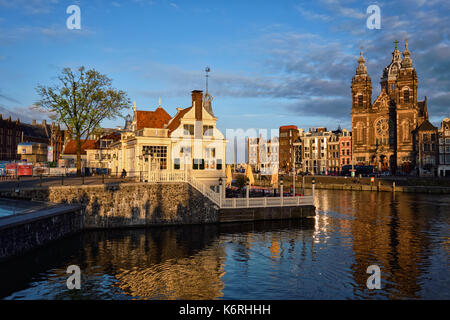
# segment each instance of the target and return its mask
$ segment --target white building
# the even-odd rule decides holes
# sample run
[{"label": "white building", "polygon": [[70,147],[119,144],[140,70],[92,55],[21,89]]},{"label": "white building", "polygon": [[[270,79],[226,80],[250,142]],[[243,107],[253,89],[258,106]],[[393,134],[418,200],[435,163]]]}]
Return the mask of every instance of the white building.
[{"label": "white building", "polygon": [[177,113],[173,118],[159,105],[155,111],[143,111],[137,110],[136,104],[134,104],[132,120],[121,134],[121,139],[112,143],[109,147],[111,155],[110,171],[121,173],[124,168],[128,176],[141,177],[145,180],[145,176],[150,172],[186,172],[207,184],[216,185],[219,177],[225,177],[225,171],[226,141],[224,136],[216,127],[217,119],[212,112],[210,95],[206,93],[204,102],[202,91],[194,90],[192,94],[192,106],[185,108],[177,108]]},{"label": "white building", "polygon": [[255,170],[263,175],[272,175],[274,169],[279,169],[279,144],[278,137],[274,137],[270,140],[266,140],[262,135],[258,138],[248,138],[248,162],[252,167]]}]

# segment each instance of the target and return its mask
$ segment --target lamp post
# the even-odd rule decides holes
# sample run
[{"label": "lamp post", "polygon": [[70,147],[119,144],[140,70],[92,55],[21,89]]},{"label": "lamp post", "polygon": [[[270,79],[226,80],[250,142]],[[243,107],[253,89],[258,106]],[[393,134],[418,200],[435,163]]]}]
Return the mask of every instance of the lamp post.
[{"label": "lamp post", "polygon": [[284,180],[283,182],[283,177],[281,177],[280,180],[280,194],[281,202],[281,206],[283,206],[283,186]]},{"label": "lamp post", "polygon": [[315,184],[315,179],[313,176],[312,181],[312,196],[314,199]]},{"label": "lamp post", "polygon": [[222,207],[222,202],[223,186],[223,181],[221,176],[219,179],[219,207]]}]

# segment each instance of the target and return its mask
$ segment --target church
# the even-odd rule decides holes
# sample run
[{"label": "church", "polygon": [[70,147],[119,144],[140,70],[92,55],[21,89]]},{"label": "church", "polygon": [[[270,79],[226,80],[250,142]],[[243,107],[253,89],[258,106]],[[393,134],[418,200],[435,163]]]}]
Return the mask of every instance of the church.
[{"label": "church", "polygon": [[398,49],[396,40],[391,63],[384,68],[381,78],[381,92],[372,104],[372,83],[366,67],[362,47],[356,72],[352,80],[352,119],[353,141],[353,159],[355,165],[372,165],[379,171],[389,171],[393,173],[411,173],[416,166],[415,143],[415,133],[422,124],[428,124],[427,100],[419,101],[417,96],[418,84],[418,78],[411,57],[406,39],[403,54]]}]

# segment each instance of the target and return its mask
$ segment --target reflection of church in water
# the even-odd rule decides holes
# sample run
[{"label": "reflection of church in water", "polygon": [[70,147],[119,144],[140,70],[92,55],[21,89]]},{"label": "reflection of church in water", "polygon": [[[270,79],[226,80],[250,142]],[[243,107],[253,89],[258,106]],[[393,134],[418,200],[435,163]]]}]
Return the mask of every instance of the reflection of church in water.
[{"label": "reflection of church in water", "polygon": [[381,171],[401,171],[408,172],[415,167],[414,142],[414,132],[424,121],[428,122],[427,101],[418,101],[417,96],[418,80],[416,71],[413,67],[407,42],[403,54],[397,49],[397,40],[391,63],[384,69],[381,79],[381,92],[372,104],[372,84],[366,68],[362,50],[358,62],[356,73],[352,80],[352,119],[353,141],[353,156],[356,164],[365,165],[373,165]]}]

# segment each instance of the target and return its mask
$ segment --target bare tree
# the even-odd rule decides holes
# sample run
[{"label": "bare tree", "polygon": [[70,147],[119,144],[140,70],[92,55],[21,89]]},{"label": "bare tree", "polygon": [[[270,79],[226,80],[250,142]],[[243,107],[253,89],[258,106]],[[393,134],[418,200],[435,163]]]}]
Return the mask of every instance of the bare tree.
[{"label": "bare tree", "polygon": [[76,140],[77,165],[77,174],[81,176],[81,139],[86,138],[95,130],[99,128],[101,121],[108,119],[113,119],[121,115],[122,110],[129,108],[131,102],[124,91],[114,89],[111,84],[111,79],[104,75],[93,69],[86,71],[84,67],[81,67],[74,72],[69,68],[64,68],[58,77],[60,84],[52,86],[38,85],[36,89],[41,98],[36,104],[39,109],[53,113],[57,122],[63,124],[67,127],[72,138]]}]

